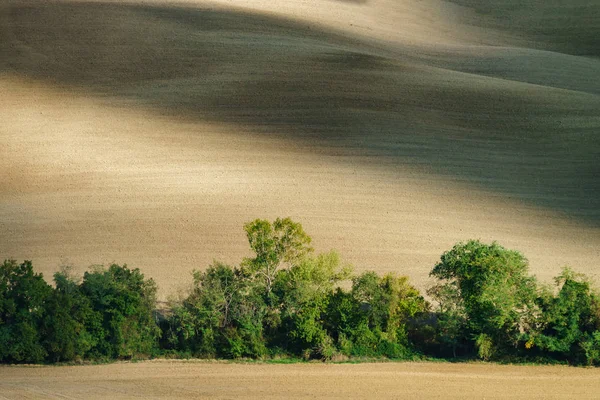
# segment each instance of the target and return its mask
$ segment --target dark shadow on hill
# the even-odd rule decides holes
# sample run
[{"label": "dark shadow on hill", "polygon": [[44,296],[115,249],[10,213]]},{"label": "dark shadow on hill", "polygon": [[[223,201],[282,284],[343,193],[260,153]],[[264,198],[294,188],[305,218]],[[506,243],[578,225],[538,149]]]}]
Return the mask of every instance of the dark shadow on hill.
[{"label": "dark shadow on hill", "polygon": [[523,33],[536,42],[527,39],[526,44],[535,46],[540,49],[559,51],[567,54],[600,57],[600,6],[600,2],[593,0],[486,0],[448,0],[451,2],[474,10],[480,18],[470,23],[489,28],[493,27],[509,34]]},{"label": "dark shadow on hill", "polygon": [[600,225],[600,142],[599,97],[589,93],[563,92],[548,88],[498,84],[486,78],[432,68],[384,52],[344,35],[285,19],[248,13],[208,9],[96,3],[14,3],[3,20],[0,71],[104,96],[123,99],[162,114],[193,120],[224,122],[258,133],[286,135],[289,140],[314,144],[319,151],[376,154],[395,166],[408,164],[538,206],[548,207],[595,226]]}]

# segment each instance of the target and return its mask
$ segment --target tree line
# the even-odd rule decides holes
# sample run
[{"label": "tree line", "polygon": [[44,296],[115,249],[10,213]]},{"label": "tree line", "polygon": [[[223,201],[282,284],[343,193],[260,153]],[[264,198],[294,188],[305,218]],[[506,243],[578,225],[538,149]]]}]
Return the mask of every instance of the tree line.
[{"label": "tree line", "polygon": [[516,362],[557,362],[575,365],[600,365],[600,296],[588,278],[567,268],[555,279],[555,285],[544,285],[528,274],[528,262],[522,254],[494,243],[488,244],[473,240],[458,244],[443,254],[430,273],[438,282],[427,291],[427,299],[403,276],[370,272],[355,274],[334,251],[318,254],[310,247],[311,240],[300,224],[286,218],[273,221],[255,220],[244,226],[253,256],[244,259],[236,266],[215,262],[203,271],[194,271],[192,289],[180,300],[171,302],[168,309],[157,310],[156,285],[138,270],[114,264],[107,268],[95,266],[78,279],[67,269],[55,274],[53,287],[34,271],[31,262],[4,261],[0,270],[0,363],[43,363],[146,358],[160,356],[180,357],[273,359],[281,357],[328,360],[388,358],[393,359],[475,359]]}]

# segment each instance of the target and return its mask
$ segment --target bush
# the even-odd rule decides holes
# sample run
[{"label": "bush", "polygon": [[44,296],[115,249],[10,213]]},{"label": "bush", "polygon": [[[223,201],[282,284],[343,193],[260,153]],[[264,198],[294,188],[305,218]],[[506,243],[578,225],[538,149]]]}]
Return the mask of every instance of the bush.
[{"label": "bush", "polygon": [[600,365],[600,331],[596,331],[586,336],[585,339],[581,340],[580,345],[584,351],[586,364],[590,366],[595,365]]}]

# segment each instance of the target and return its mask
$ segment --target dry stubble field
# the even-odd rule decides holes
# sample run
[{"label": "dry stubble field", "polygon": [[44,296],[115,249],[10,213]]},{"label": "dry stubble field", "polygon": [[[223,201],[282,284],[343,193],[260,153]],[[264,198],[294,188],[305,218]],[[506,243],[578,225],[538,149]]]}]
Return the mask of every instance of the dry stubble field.
[{"label": "dry stubble field", "polygon": [[600,375],[593,369],[561,367],[527,367],[475,364],[397,363],[358,364],[296,364],[290,365],[213,363],[181,361],[156,361],[137,364],[123,363],[109,365],[74,367],[0,367],[0,398],[17,399],[191,399],[214,398],[281,399],[312,398],[418,399],[425,398],[454,399],[474,398],[483,399],[509,398],[514,399],[595,399],[600,389]]},{"label": "dry stubble field", "polygon": [[[90,264],[117,262],[137,267],[158,282],[162,299],[181,291],[191,279],[189,272],[216,259],[234,263],[248,252],[241,225],[257,217],[289,216],[303,223],[319,250],[336,249],[359,270],[406,273],[422,290],[429,284],[428,273],[442,252],[461,239],[480,238],[523,251],[531,261],[532,272],[546,282],[566,263],[597,278],[600,271],[600,66],[600,6],[594,1],[380,0],[333,1],[195,0],[171,1],[5,0],[0,5],[0,258],[32,259],[36,268],[48,277],[64,263],[74,264],[80,273]],[[506,369],[486,366],[430,366],[433,375],[402,375],[415,364],[364,366],[225,366],[152,363],[70,369],[2,369],[2,377],[45,379],[37,387],[52,386],[52,373],[75,382],[99,369],[109,374],[107,387],[132,384],[142,390],[155,387],[150,380],[130,381],[116,371],[130,368],[133,374],[155,374],[223,368],[223,380],[237,369],[258,379],[263,370],[277,371],[277,380],[300,371],[315,382],[324,378],[312,368],[332,373],[345,384],[334,386],[343,392],[368,379],[382,381],[374,371],[398,368],[398,382],[427,379],[433,397],[447,393],[445,388],[430,382],[446,382],[460,397],[462,378],[476,388],[482,376],[501,389],[512,384],[557,395],[550,387],[584,391],[597,381],[589,370]],[[213,394],[226,394],[227,385],[215,385]],[[579,376],[563,383],[561,373]],[[274,380],[272,388],[288,389]],[[570,383],[586,380],[578,389]]]}]

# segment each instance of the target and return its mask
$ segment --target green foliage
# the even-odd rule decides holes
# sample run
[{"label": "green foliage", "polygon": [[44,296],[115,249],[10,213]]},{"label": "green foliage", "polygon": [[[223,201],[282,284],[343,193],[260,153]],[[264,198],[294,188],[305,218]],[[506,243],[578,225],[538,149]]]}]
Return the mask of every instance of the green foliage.
[{"label": "green foliage", "polygon": [[380,278],[373,272],[367,272],[353,279],[352,294],[354,298],[361,306],[362,313],[370,329],[376,329],[386,333],[387,338],[393,342],[398,342],[407,345],[407,321],[418,314],[426,312],[429,306],[417,289],[408,283],[408,278],[404,276],[398,277],[393,274],[388,274]]},{"label": "green foliage", "polygon": [[173,314],[166,329],[166,341],[171,348],[207,357],[262,357],[268,347],[277,353],[284,352],[307,358],[331,359],[340,353],[348,355],[404,357],[409,353],[408,324],[417,314],[428,312],[428,305],[415,288],[409,285],[407,277],[397,277],[391,274],[381,277],[371,272],[353,278],[352,290],[348,292],[340,287],[342,282],[351,278],[350,268],[342,265],[339,255],[333,252],[312,256],[311,240],[300,225],[288,219],[277,219],[273,224],[263,220],[256,220],[245,225],[250,247],[257,256],[243,260],[241,269],[216,263],[203,273],[196,271],[193,291],[181,304],[175,305]]},{"label": "green foliage", "polygon": [[83,359],[88,351],[97,343],[91,333],[86,329],[86,325],[90,325],[102,317],[93,311],[89,299],[82,293],[79,285],[66,269],[53,275],[56,287],[49,299],[47,305],[47,311],[44,322],[44,345],[48,352],[49,359],[54,362],[79,360]]},{"label": "green foliage", "polygon": [[263,282],[267,295],[270,294],[278,270],[285,265],[290,266],[299,262],[313,250],[310,246],[311,239],[304,231],[301,224],[293,222],[290,218],[281,219],[277,218],[272,225],[269,221],[257,219],[244,226],[251,249],[255,253],[255,257],[243,259],[242,265]]},{"label": "green foliage", "polygon": [[559,289],[557,296],[548,291],[542,292],[537,301],[541,311],[536,320],[536,329],[526,335],[528,349],[540,349],[548,352],[555,358],[576,363],[594,363],[597,359],[596,351],[597,347],[596,333],[600,327],[600,298],[597,293],[592,290],[589,279],[583,275],[575,273],[566,267],[561,274],[555,280],[556,284]]},{"label": "green foliage", "polygon": [[160,331],[157,325],[154,312],[156,300],[156,285],[152,279],[146,280],[139,269],[129,270],[126,265],[121,266],[114,264],[107,269],[99,268],[85,273],[81,287],[81,293],[89,300],[92,311],[86,320],[88,332],[93,336],[90,341],[93,345],[90,351],[91,357],[120,358],[126,358],[143,357],[151,355],[156,351]]},{"label": "green foliage", "polygon": [[32,262],[28,261],[18,264],[13,260],[5,260],[0,269],[0,362],[42,362],[48,353],[42,344],[43,334],[43,321],[48,301],[52,293],[52,289],[44,280],[42,275],[33,272]]},{"label": "green foliage", "polygon": [[449,348],[453,357],[456,358],[459,351],[463,352],[467,352],[469,347],[468,322],[468,318],[460,291],[455,282],[451,282],[432,287],[428,291],[428,295],[438,303],[437,313],[437,317],[434,335],[435,340],[441,345],[437,352],[442,354],[446,354],[445,348]]},{"label": "green foliage", "polygon": [[283,334],[287,337],[285,343],[292,351],[298,354],[306,350],[313,351],[315,357],[329,358],[333,356],[333,341],[325,329],[324,321],[329,301],[338,283],[349,278],[350,274],[350,267],[342,267],[338,253],[331,252],[314,257],[306,257],[288,270],[283,270],[278,274],[274,287],[274,292],[279,300]]},{"label": "green foliage", "polygon": [[477,349],[479,358],[485,361],[489,361],[493,357],[496,350],[492,339],[490,336],[484,333],[480,333],[476,338],[475,342]]},{"label": "green foliage", "polygon": [[254,284],[241,270],[221,263],[215,263],[204,272],[195,271],[193,290],[183,303],[175,308],[170,322],[171,342],[175,348],[189,351],[197,356],[234,358],[245,357],[262,357],[267,353],[263,336],[263,322],[267,313],[264,301]]},{"label": "green foliage", "polygon": [[600,365],[600,331],[596,331],[591,334],[586,335],[586,336],[582,341],[581,339],[580,345],[584,352],[586,364],[590,366],[595,365]]},{"label": "green foliage", "polygon": [[476,241],[456,244],[453,249],[443,254],[440,261],[429,274],[441,280],[440,286],[431,292],[440,296],[439,300],[443,300],[444,310],[439,309],[442,316],[442,328],[447,329],[450,334],[449,343],[456,343],[461,336],[476,338],[486,337],[486,343],[491,342],[492,350],[490,354],[498,354],[502,352],[511,352],[518,346],[521,333],[527,330],[529,322],[535,313],[535,301],[537,293],[537,285],[535,279],[527,275],[528,262],[521,253],[506,249],[496,243],[489,245]]},{"label": "green foliage", "polygon": [[366,357],[377,356],[385,356],[391,358],[404,358],[410,354],[411,343],[409,341],[409,323],[419,315],[428,312],[429,305],[414,287],[409,284],[407,277],[400,277],[390,274],[380,277],[373,272],[366,272],[353,278],[352,288],[349,293],[339,289],[332,294],[328,307],[326,325],[333,334],[333,338],[337,338],[340,351],[346,355]]},{"label": "green foliage", "polygon": [[55,289],[48,285],[40,274],[34,273],[30,262],[5,261],[0,268],[0,362],[58,362],[88,359],[129,359],[149,356],[161,349],[166,356],[234,358],[299,357],[305,359],[338,360],[349,357],[407,359],[423,353],[437,357],[478,357],[484,360],[526,360],[591,365],[600,365],[600,298],[588,278],[567,268],[556,279],[556,288],[539,287],[534,278],[527,275],[527,260],[518,252],[476,241],[458,244],[444,254],[430,273],[440,281],[427,291],[436,304],[434,311],[407,277],[391,274],[380,276],[371,271],[355,276],[334,251],[313,256],[309,237],[299,224],[287,218],[274,221],[256,220],[245,225],[250,247],[256,257],[244,259],[239,268],[214,261],[205,271],[194,271],[191,291],[183,300],[172,304],[170,310],[156,311],[156,285],[137,270],[114,264],[107,269],[99,267],[85,273],[81,282],[65,270],[54,275]]}]

